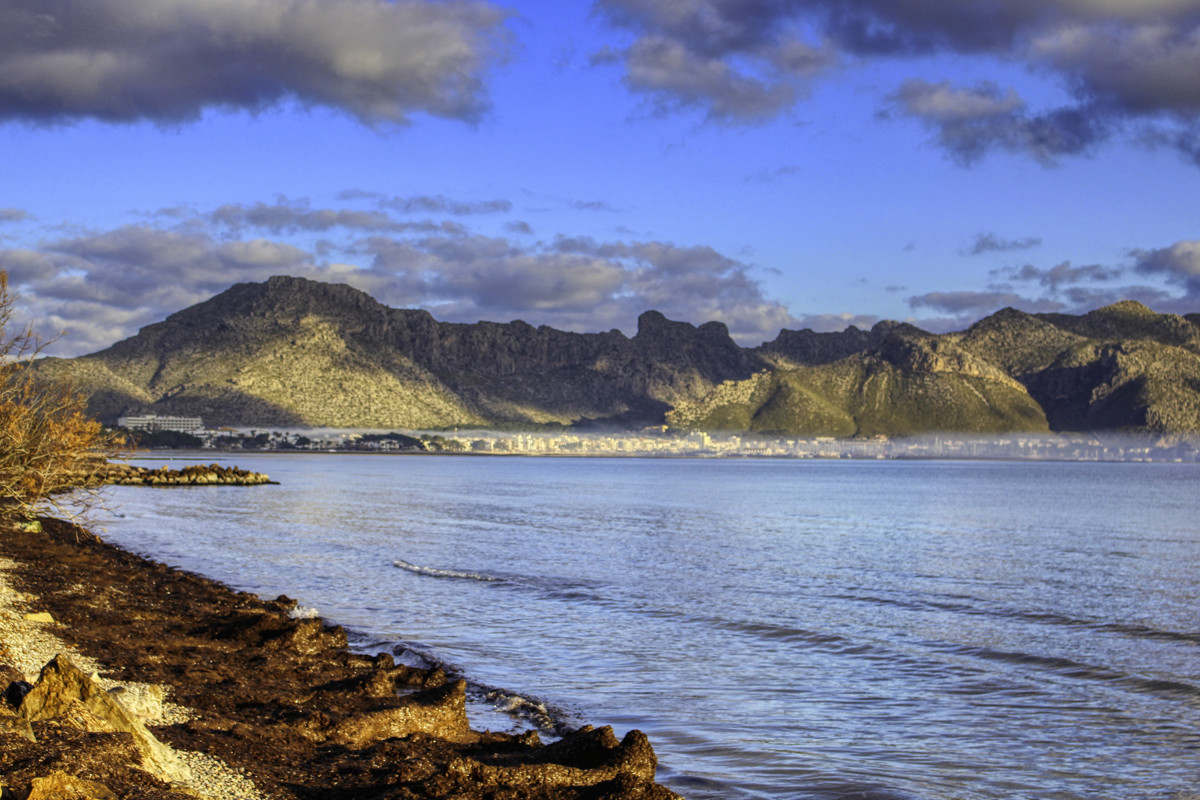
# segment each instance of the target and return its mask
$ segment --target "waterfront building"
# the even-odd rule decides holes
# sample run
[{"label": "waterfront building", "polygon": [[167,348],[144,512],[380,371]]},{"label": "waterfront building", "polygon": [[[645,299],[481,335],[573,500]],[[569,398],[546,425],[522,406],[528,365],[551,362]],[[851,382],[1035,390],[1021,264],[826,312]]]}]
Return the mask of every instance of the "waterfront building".
[{"label": "waterfront building", "polygon": [[118,419],[118,426],[131,430],[191,432],[205,429],[200,417],[183,417],[171,416],[143,415],[141,416],[125,416]]}]

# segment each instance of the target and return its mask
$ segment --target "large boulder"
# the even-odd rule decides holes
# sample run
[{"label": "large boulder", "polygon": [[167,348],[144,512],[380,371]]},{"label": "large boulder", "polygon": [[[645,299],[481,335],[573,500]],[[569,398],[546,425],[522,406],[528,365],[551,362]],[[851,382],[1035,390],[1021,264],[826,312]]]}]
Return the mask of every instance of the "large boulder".
[{"label": "large boulder", "polygon": [[145,770],[168,782],[182,782],[191,778],[190,772],[171,749],[159,742],[131,711],[75,665],[64,655],[60,654],[42,668],[38,681],[20,703],[19,715],[29,722],[62,719],[93,732],[125,732],[131,734]]}]

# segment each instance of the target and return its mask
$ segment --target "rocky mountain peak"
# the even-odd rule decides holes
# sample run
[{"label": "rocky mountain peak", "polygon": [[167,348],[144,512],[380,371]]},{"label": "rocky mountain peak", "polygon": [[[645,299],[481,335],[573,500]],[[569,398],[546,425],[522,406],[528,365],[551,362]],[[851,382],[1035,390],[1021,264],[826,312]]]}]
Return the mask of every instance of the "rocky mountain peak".
[{"label": "rocky mountain peak", "polygon": [[417,429],[454,426],[606,424],[638,427],[663,422],[671,409],[702,409],[686,418],[721,429],[844,435],[932,430],[1023,430],[1082,425],[1200,431],[1200,329],[1190,318],[1154,312],[1137,302],[1122,302],[1081,316],[1001,311],[958,334],[932,334],[904,322],[882,321],[866,331],[853,327],[834,333],[782,330],[775,340],[753,349],[740,348],[721,321],[695,326],[650,310],[639,317],[637,334],[568,332],[521,322],[441,323],[425,310],[392,309],[353,287],[278,275],[262,283],[240,283],[97,354],[43,364],[47,374],[69,377],[93,393],[93,411],[108,423],[129,412],[201,416],[207,424],[296,425]]},{"label": "rocky mountain peak", "polygon": [[646,339],[660,337],[685,336],[696,330],[690,323],[670,320],[663,314],[656,310],[648,310],[640,315],[638,319],[638,328],[636,336]]}]

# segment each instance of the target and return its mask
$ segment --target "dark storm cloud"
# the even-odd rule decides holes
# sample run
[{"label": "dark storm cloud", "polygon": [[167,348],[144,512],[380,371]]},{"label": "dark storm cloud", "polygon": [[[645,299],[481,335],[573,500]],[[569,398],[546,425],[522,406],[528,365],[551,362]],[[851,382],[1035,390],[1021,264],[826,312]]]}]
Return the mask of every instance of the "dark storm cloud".
[{"label": "dark storm cloud", "polygon": [[1093,98],[1097,104],[1134,116],[1150,115],[1165,112],[1193,119],[1200,111],[1200,16],[1195,3],[1180,2],[1181,13],[1143,20],[1124,25],[1109,24],[1089,26],[1075,24],[1040,32],[1032,38],[1030,53],[1075,82],[1079,94]]},{"label": "dark storm cloud", "polygon": [[[312,263],[310,255],[293,245],[260,238],[229,241],[218,240],[207,234],[160,229],[149,225],[127,225],[107,232],[55,240],[43,244],[39,251],[50,273],[35,288],[39,297],[101,301],[122,308],[133,308],[143,303],[146,295],[194,297],[244,279],[260,279],[284,272],[309,269]],[[0,255],[0,268],[9,261],[6,253]]]},{"label": "dark storm cloud", "polygon": [[485,72],[506,51],[505,12],[483,2],[426,2],[422,0],[236,0],[6,0],[0,7],[0,118],[54,123],[89,117],[113,122],[193,120],[209,107],[257,111],[287,101],[339,109],[368,124],[405,123],[414,112],[471,120],[485,109]]},{"label": "dark storm cloud", "polygon": [[909,80],[891,94],[888,111],[914,117],[935,131],[937,142],[962,164],[970,164],[996,149],[1030,155],[1048,165],[1061,157],[1084,153],[1136,121],[1145,129],[1147,140],[1177,148],[1189,160],[1200,162],[1200,0],[955,0],[597,0],[594,7],[615,26],[633,33],[634,43],[623,49],[609,49],[602,60],[623,64],[629,89],[648,95],[657,110],[665,112],[698,107],[722,122],[751,123],[778,115],[795,104],[811,81],[843,64],[946,54],[1022,64],[1058,85],[1071,99],[1057,108],[1031,109],[1011,90],[990,84],[953,88],[947,83]]},{"label": "dark storm cloud", "polygon": [[973,243],[966,251],[969,255],[979,255],[991,252],[1007,252],[1033,249],[1043,244],[1040,237],[1028,237],[1020,239],[1003,239],[992,232],[977,234]]}]

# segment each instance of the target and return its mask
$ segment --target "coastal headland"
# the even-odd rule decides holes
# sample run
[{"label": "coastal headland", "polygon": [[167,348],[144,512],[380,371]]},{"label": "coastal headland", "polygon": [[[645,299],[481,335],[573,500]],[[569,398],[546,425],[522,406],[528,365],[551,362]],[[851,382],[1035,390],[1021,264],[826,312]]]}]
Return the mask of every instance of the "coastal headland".
[{"label": "coastal headland", "polygon": [[[296,613],[296,602],[285,597],[265,600],[121,550],[79,526],[43,517],[41,532],[14,530],[0,534],[0,683],[7,688],[0,702],[0,791],[5,799],[42,800],[49,797],[194,798],[376,798],[394,800],[433,798],[494,798],[500,800],[663,800],[678,797],[654,781],[656,758],[645,736],[633,730],[619,740],[611,729],[586,726],[546,745],[535,730],[517,734],[473,731],[466,716],[465,682],[439,669],[398,665],[390,654],[367,655],[350,652],[343,629]],[[61,642],[63,655],[50,655]]]}]

